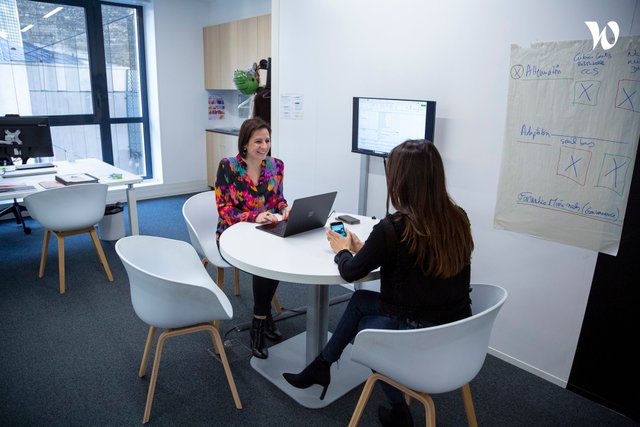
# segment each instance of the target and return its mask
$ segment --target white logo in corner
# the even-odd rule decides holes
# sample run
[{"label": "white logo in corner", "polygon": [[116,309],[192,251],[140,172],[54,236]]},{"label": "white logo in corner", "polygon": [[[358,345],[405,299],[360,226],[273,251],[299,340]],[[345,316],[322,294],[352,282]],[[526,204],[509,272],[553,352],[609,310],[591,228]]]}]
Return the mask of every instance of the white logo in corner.
[{"label": "white logo in corner", "polygon": [[[593,21],[585,21],[585,23],[589,29],[592,35],[593,41],[593,49],[600,43],[604,50],[608,50],[615,46],[619,36],[619,27],[617,22],[613,21],[609,21],[605,27],[601,31],[597,22]],[[613,43],[609,43],[606,33],[607,31],[607,27],[610,28],[614,38]]]}]

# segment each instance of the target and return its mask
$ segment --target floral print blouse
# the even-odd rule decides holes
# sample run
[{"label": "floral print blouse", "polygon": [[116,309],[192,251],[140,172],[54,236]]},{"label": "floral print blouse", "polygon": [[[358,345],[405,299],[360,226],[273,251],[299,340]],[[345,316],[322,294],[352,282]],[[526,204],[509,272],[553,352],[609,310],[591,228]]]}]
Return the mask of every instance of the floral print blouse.
[{"label": "floral print blouse", "polygon": [[280,160],[272,157],[267,157],[263,162],[258,184],[255,185],[247,173],[247,164],[239,154],[234,157],[225,158],[221,160],[218,169],[214,188],[219,216],[216,234],[217,240],[224,230],[236,223],[243,221],[254,222],[260,213],[268,210],[273,213],[280,213],[288,206],[283,194],[284,163]]}]

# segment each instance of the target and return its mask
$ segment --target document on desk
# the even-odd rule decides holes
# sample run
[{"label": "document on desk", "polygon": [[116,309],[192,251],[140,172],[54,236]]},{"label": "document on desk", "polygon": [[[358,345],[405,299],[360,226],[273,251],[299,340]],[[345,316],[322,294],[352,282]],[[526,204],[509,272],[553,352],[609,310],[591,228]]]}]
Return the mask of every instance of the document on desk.
[{"label": "document on desk", "polygon": [[16,184],[14,185],[0,185],[0,193],[7,193],[23,191],[35,190],[35,187],[30,185],[22,184]]}]

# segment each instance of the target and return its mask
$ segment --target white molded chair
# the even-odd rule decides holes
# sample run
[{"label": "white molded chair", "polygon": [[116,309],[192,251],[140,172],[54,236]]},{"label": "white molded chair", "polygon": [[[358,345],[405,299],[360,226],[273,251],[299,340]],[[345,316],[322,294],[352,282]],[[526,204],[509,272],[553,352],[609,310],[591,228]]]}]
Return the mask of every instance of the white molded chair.
[{"label": "white molded chair", "polygon": [[[219,251],[216,241],[216,230],[218,219],[218,214],[216,204],[215,191],[206,191],[190,197],[183,205],[182,212],[188,231],[191,243],[201,258],[204,265],[207,266],[209,262],[216,267],[217,273],[217,284],[222,289],[224,282],[224,268],[228,268],[232,266],[223,259]],[[239,280],[239,269],[233,267],[234,272],[234,293],[236,296],[240,295]],[[274,306],[276,313],[280,314],[282,310],[277,297],[274,296],[272,302]]]},{"label": "white molded chair", "polygon": [[149,419],[163,346],[166,339],[175,336],[202,331],[210,332],[214,346],[222,362],[227,380],[237,409],[242,407],[218,329],[212,323],[217,320],[230,320],[233,315],[233,309],[227,297],[216,285],[202,264],[198,255],[192,246],[186,242],[159,237],[138,235],[122,238],[116,244],[116,251],[124,265],[129,279],[132,305],[139,318],[150,326],[139,371],[140,378],[145,375],[152,343],[157,328],[165,329],[158,338],[143,420],[146,424]]},{"label": "white molded chair", "polygon": [[381,380],[393,386],[421,402],[425,408],[427,426],[435,427],[435,407],[430,395],[461,389],[469,426],[477,426],[476,418],[469,386],[469,382],[478,374],[485,360],[492,328],[497,315],[507,297],[506,290],[496,285],[474,284],[471,291],[472,309],[472,316],[455,322],[437,326],[412,330],[390,330],[368,329],[359,332],[354,341],[351,358],[375,371],[366,382],[350,422],[349,427],[357,425],[376,381]]},{"label": "white molded chair", "polygon": [[23,200],[31,217],[40,223],[45,229],[43,247],[38,277],[43,278],[46,262],[47,253],[51,232],[58,238],[59,288],[60,294],[65,294],[64,238],[76,234],[89,233],[108,278],[112,283],[113,277],[94,226],[104,217],[107,193],[107,185],[96,183],[88,184],[77,184],[50,189],[25,196]]}]

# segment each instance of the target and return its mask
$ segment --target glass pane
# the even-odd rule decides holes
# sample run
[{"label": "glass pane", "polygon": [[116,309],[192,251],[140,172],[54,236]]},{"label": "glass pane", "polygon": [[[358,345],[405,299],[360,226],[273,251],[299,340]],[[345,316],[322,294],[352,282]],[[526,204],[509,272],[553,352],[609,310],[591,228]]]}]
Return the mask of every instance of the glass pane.
[{"label": "glass pane", "polygon": [[100,129],[98,125],[80,125],[76,126],[59,126],[51,127],[51,132],[54,151],[54,156],[53,160],[72,160],[80,158],[94,158],[102,160],[102,155]]},{"label": "glass pane", "polygon": [[136,9],[126,7],[102,5],[105,58],[107,73],[110,117],[114,118],[131,117],[141,117],[140,71],[138,57],[138,35]]},{"label": "glass pane", "polygon": [[144,176],[147,174],[144,159],[147,154],[145,153],[143,141],[144,136],[142,123],[131,123],[129,124],[113,124],[111,127],[113,146],[114,167],[115,166],[138,175]]},{"label": "glass pane", "polygon": [[84,8],[26,0],[0,1],[0,114],[45,115],[92,114],[91,88]]}]

